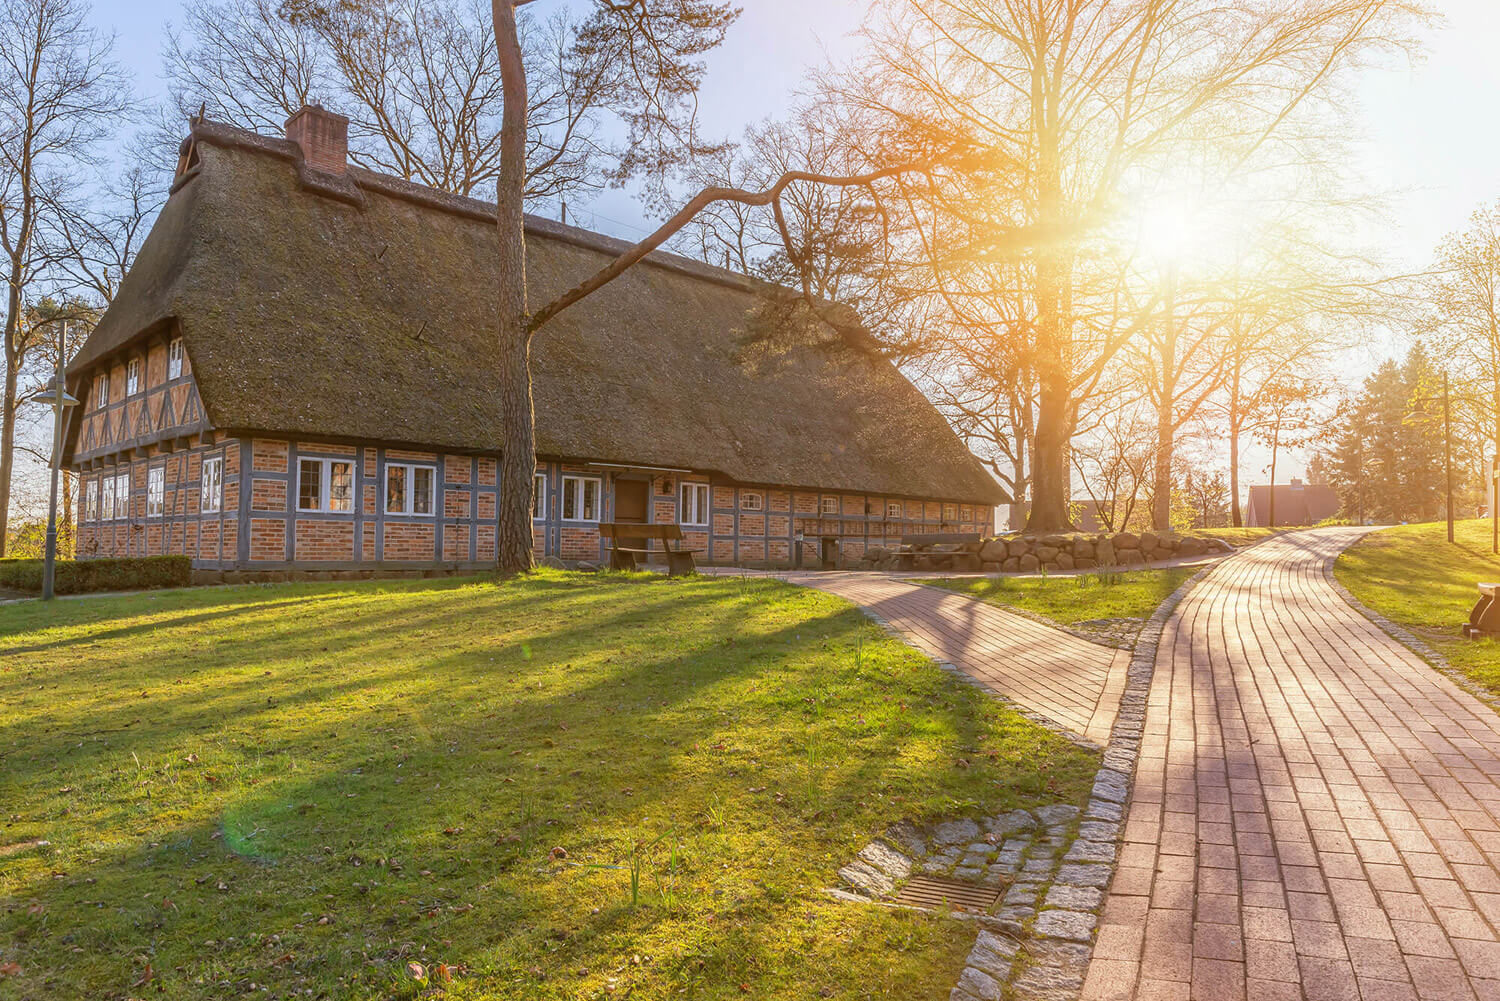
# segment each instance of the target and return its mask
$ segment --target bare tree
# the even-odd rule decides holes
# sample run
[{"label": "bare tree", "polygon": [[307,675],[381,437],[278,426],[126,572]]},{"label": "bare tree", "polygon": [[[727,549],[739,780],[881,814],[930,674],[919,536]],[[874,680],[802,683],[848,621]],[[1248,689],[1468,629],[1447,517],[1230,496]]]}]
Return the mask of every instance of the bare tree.
[{"label": "bare tree", "polygon": [[1500,446],[1500,203],[1478,207],[1471,215],[1467,229],[1447,235],[1437,249],[1433,270],[1423,283],[1433,316],[1423,325],[1448,357],[1456,360],[1478,391],[1470,394],[1487,402],[1488,436]]},{"label": "bare tree", "polygon": [[1009,256],[1029,263],[1027,292],[1035,308],[1034,364],[1038,385],[1030,529],[1047,530],[1068,527],[1069,451],[1079,406],[1110,361],[1140,326],[1137,319],[1110,308],[1113,291],[1097,272],[1113,267],[1114,255],[1100,252],[1118,216],[1131,210],[1127,191],[1138,172],[1157,171],[1206,137],[1228,169],[1286,138],[1288,126],[1311,108],[1335,118],[1344,72],[1377,51],[1401,45],[1417,5],[1405,0],[1320,0],[1292,5],[1154,0],[1123,4],[1071,0],[1042,4],[957,0],[908,0],[870,29],[871,55],[858,69],[833,82],[842,98],[956,135],[1015,167],[1013,181],[973,193],[966,208],[975,230],[989,236],[974,246],[976,255]]},{"label": "bare tree", "polygon": [[3,341],[5,369],[3,398],[0,402],[0,552],[3,556],[14,461],[19,378],[28,351],[36,344],[37,329],[26,322],[25,307],[33,284],[54,259],[41,237],[70,188],[79,182],[78,169],[89,162],[96,145],[130,105],[127,83],[111,58],[113,39],[88,26],[88,7],[80,0],[9,0],[0,7],[0,245],[7,284]]}]

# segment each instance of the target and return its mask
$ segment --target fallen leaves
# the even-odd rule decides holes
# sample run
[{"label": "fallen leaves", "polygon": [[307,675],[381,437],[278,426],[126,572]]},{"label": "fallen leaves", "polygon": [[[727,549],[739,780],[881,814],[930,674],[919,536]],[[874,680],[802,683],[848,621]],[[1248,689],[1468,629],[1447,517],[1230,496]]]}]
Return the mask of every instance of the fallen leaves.
[{"label": "fallen leaves", "polygon": [[0,964],[0,977],[13,977],[18,976],[23,972],[20,964],[13,961],[8,961]]}]

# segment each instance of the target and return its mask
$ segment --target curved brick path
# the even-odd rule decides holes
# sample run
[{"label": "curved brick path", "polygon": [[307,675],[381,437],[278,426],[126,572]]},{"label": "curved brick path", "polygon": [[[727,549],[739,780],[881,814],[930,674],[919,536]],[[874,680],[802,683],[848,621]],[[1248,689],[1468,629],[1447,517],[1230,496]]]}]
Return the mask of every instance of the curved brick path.
[{"label": "curved brick path", "polygon": [[794,573],[783,575],[790,582],[837,594],[877,615],[911,643],[938,661],[949,663],[990,689],[1100,745],[1108,739],[1125,685],[1129,653],[1098,645],[979,600],[961,594],[876,573]]},{"label": "curved brick path", "polygon": [[1500,719],[1348,606],[1325,578],[1325,566],[1363,530],[1326,528],[1271,540],[1219,564],[1181,603],[1162,634],[1128,820],[1083,997],[1155,999],[1500,999]]}]

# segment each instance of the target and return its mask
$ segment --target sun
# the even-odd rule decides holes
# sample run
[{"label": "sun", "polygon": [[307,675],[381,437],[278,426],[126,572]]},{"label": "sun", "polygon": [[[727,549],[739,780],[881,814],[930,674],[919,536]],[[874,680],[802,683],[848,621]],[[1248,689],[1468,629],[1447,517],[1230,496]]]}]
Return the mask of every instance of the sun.
[{"label": "sun", "polygon": [[1136,244],[1142,254],[1160,263],[1179,263],[1195,255],[1199,248],[1203,234],[1202,220],[1196,207],[1186,198],[1174,196],[1154,198],[1142,204],[1137,217]]}]

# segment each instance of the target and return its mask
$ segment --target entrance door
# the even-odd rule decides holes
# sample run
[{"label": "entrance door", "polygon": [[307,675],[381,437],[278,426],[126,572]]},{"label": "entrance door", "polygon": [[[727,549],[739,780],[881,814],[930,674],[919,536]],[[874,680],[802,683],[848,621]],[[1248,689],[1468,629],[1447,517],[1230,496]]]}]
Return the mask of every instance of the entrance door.
[{"label": "entrance door", "polygon": [[[616,523],[635,523],[644,524],[648,522],[649,482],[635,479],[615,479],[615,504],[614,519]],[[622,538],[619,544],[627,548],[646,549],[646,540],[642,538]]]}]

